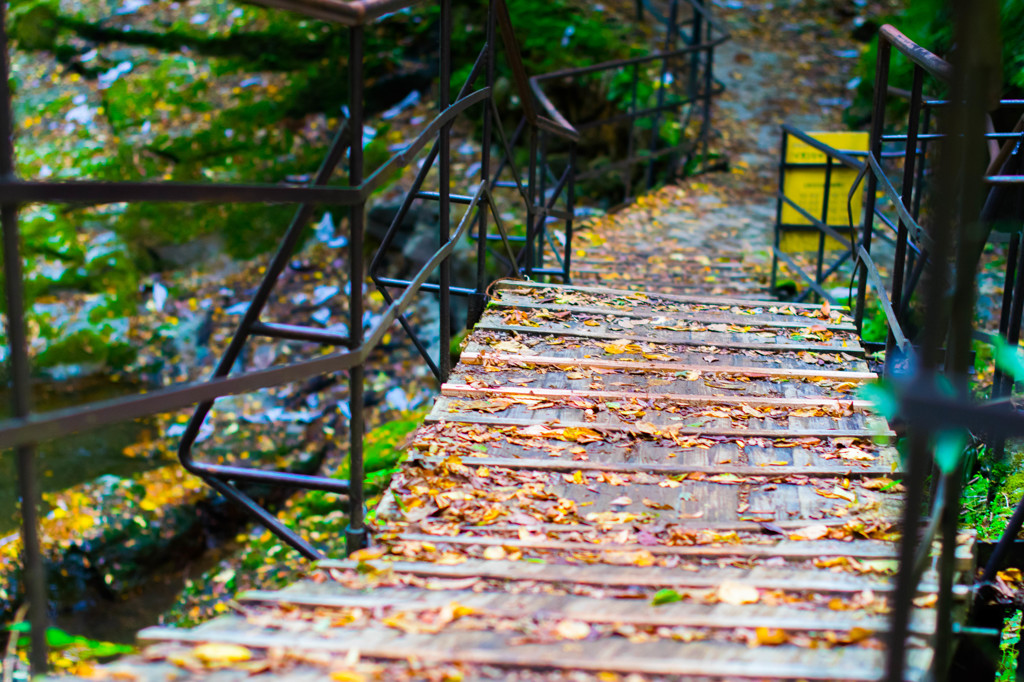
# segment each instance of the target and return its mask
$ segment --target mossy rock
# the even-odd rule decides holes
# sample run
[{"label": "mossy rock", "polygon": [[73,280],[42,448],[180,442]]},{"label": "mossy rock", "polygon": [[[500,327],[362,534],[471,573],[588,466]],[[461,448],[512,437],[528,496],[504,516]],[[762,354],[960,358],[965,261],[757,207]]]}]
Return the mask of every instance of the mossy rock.
[{"label": "mossy rock", "polygon": [[38,2],[18,4],[12,3],[9,20],[11,37],[16,41],[19,47],[26,50],[54,50],[60,28],[60,24],[58,12],[58,3],[51,0],[43,0]]}]

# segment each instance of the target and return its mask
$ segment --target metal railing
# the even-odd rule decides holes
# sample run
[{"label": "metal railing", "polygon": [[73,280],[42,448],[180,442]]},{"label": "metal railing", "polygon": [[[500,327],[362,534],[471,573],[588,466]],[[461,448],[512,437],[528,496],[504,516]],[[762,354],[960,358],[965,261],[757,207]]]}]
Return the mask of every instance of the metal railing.
[{"label": "metal railing", "polygon": [[[978,17],[964,11],[957,25],[961,60],[954,66],[915,44],[891,25],[880,29],[869,151],[860,171],[866,189],[854,259],[857,293],[855,312],[858,327],[862,327],[868,286],[877,294],[887,323],[886,368],[898,418],[906,425],[907,447],[903,462],[903,481],[906,491],[899,546],[899,568],[892,602],[886,680],[904,680],[909,618],[922,578],[931,567],[939,579],[936,627],[930,643],[935,653],[931,673],[939,681],[949,676],[958,635],[986,634],[984,630],[954,627],[953,607],[960,500],[964,472],[963,437],[970,431],[996,441],[1024,434],[1024,418],[1006,398],[983,403],[970,399],[967,374],[974,329],[975,275],[988,231],[979,227],[985,220],[983,195],[1000,186],[1024,185],[1024,175],[993,174],[991,168],[1001,154],[997,140],[1012,140],[1021,133],[996,133],[985,113],[990,108],[978,86],[992,76],[970,60],[971,36],[990,35],[979,30]],[[895,93],[908,99],[906,133],[885,133],[891,59],[895,51],[914,66],[911,91]],[[1000,335],[1018,338],[1024,290],[1013,272],[1019,265],[1019,236],[1011,238]],[[890,284],[886,287],[870,250],[878,218],[895,234]],[[908,334],[907,321],[911,295],[922,312],[922,329],[917,335]],[[939,144],[941,163],[925,171],[927,145]],[[992,579],[1002,556],[997,547],[979,583]],[[897,183],[882,166],[885,159],[901,158]],[[933,109],[943,109],[942,131],[928,132]],[[923,96],[926,79],[938,91],[948,91],[947,99]],[[903,145],[901,154],[883,152],[883,142]],[[972,667],[972,679],[982,679],[985,673]],[[888,213],[879,210],[880,200],[888,204]],[[1014,519],[1024,521],[1024,506]],[[1014,538],[1021,525],[1007,531]],[[929,207],[922,220],[922,202]]]},{"label": "metal railing", "polygon": [[[35,444],[60,436],[196,405],[179,447],[180,463],[309,559],[321,556],[319,551],[244,491],[240,483],[257,483],[338,493],[348,496],[347,551],[366,546],[363,481],[364,371],[368,359],[396,321],[406,329],[438,378],[444,381],[450,370],[451,294],[468,296],[479,313],[486,301],[486,262],[492,240],[503,241],[505,264],[526,275],[555,274],[568,281],[574,211],[575,156],[550,186],[540,138],[558,138],[572,147],[580,135],[529,78],[522,63],[505,0],[489,0],[486,36],[468,78],[453,98],[451,90],[452,1],[440,0],[438,113],[399,151],[373,172],[365,172],[362,140],[366,63],[365,34],[368,23],[418,3],[414,0],[261,0],[266,4],[345,25],[349,32],[347,115],[315,176],[304,186],[153,182],[29,181],[16,177],[10,91],[0,88],[0,221],[3,243],[3,276],[13,392],[13,418],[0,423],[0,450],[16,450],[22,516],[23,572],[31,626],[31,667],[37,673],[46,669],[47,590],[40,542]],[[293,203],[298,205],[254,295],[209,380],[171,386],[128,397],[43,413],[32,411],[25,299],[18,218],[20,206],[35,203],[82,203],[145,202]],[[217,399],[329,373],[347,373],[349,396],[349,480],[207,462],[192,452],[201,428]],[[348,207],[348,333],[263,320],[264,311],[317,206],[327,205]],[[410,280],[391,279],[380,272],[381,254],[395,238],[395,230],[414,201],[435,201],[439,208],[438,247]],[[365,211],[372,192],[419,157],[423,165],[367,271],[364,267]],[[478,186],[462,195],[451,190],[451,129],[456,118],[478,114],[483,129]],[[328,354],[262,370],[235,372],[245,344],[259,337],[313,343],[335,349]],[[421,292],[437,293],[440,309],[440,355],[434,361],[404,315]],[[494,191],[509,184],[500,178],[502,165],[512,171],[513,186],[527,213],[525,247],[515,254],[495,202]],[[522,107],[525,121],[514,136],[505,136],[493,95],[499,54],[505,54]],[[477,268],[474,288],[452,286],[450,261],[457,244],[471,235],[477,238]],[[552,216],[565,220],[564,259],[558,271],[543,268],[537,239],[548,239],[547,222]],[[710,77],[713,45],[692,44],[671,54],[597,66],[594,72],[687,55]],[[365,329],[362,285],[368,275],[385,296],[386,308]],[[524,131],[529,138],[529,168],[524,176],[516,165],[512,146]],[[706,152],[710,89],[708,80],[693,100],[702,106],[701,143]],[[695,16],[702,16],[689,40],[700,41],[713,23],[700,2],[694,2]],[[6,16],[0,7],[0,43],[4,48],[0,80],[8,81]],[[492,161],[493,137],[498,137],[504,158],[497,168]],[[431,168],[437,168],[438,187],[433,191],[423,189]],[[347,158],[346,185],[329,184]],[[567,207],[557,210],[553,198],[564,194]],[[655,115],[677,104],[662,102]],[[493,219],[497,234],[491,234],[487,224]],[[458,207],[465,207],[453,230]],[[438,283],[427,282],[438,271]]]},{"label": "metal railing", "polygon": [[[493,187],[511,189],[528,188],[526,234],[509,238],[526,246],[520,253],[521,271],[527,276],[556,276],[568,284],[571,270],[571,234],[578,204],[608,196],[606,187],[599,198],[586,188],[588,181],[614,174],[622,188],[621,204],[630,201],[638,187],[652,188],[658,181],[715,168],[710,150],[712,97],[724,89],[714,78],[712,66],[715,49],[729,38],[728,29],[714,18],[704,0],[670,0],[664,8],[657,7],[649,0],[636,0],[636,17],[642,21],[649,15],[664,33],[660,48],[643,55],[537,75],[528,79],[530,94],[546,114],[551,125],[535,126],[527,113],[513,133],[496,168]],[[607,91],[615,82],[629,90],[628,98],[618,99],[609,92],[606,104],[616,110],[593,118],[562,114],[556,104],[552,85],[588,83],[599,91]],[[625,149],[617,157],[591,161],[583,151],[608,144],[595,145],[594,138],[623,137]],[[524,177],[516,167],[510,150],[525,137],[530,161]],[[548,225],[563,222],[562,244],[553,238]],[[527,81],[515,78],[519,93]],[[549,251],[556,265],[545,266]],[[513,179],[502,179],[504,170],[509,170]]]}]

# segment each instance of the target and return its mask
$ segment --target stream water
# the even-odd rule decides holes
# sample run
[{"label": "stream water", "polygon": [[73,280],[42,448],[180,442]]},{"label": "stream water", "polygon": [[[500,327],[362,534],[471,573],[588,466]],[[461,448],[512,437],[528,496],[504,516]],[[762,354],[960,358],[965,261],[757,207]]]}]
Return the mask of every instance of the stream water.
[{"label": "stream water", "polygon": [[[91,431],[51,440],[38,445],[36,458],[40,489],[45,492],[63,490],[105,475],[125,476],[156,467],[164,463],[143,458],[128,458],[123,453],[125,448],[139,440],[148,424],[140,420],[114,424]],[[138,385],[97,380],[87,383],[55,389],[52,385],[37,384],[34,397],[34,411],[42,412],[125,395],[137,391]],[[4,451],[0,456],[0,537],[16,531],[18,526],[18,505],[19,501],[16,459],[12,451]],[[10,392],[3,389],[0,393],[0,419],[10,417]]]}]

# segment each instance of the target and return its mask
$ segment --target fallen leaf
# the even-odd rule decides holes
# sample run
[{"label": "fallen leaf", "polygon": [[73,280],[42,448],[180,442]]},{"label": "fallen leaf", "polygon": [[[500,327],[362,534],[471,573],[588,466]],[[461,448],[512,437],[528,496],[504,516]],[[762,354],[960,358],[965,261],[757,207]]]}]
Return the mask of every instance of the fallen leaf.
[{"label": "fallen leaf", "polygon": [[581,621],[571,620],[564,620],[559,622],[555,629],[555,633],[562,639],[577,640],[581,640],[590,635],[591,629],[590,625]]},{"label": "fallen leaf", "polygon": [[738,605],[756,603],[759,599],[759,594],[756,588],[748,585],[731,581],[726,581],[721,583],[716,591],[716,598],[721,602],[733,605]]},{"label": "fallen leaf", "polygon": [[796,540],[809,541],[821,539],[828,534],[828,528],[822,524],[817,524],[801,528],[789,534],[789,540]]},{"label": "fallen leaf", "polygon": [[774,628],[758,627],[755,631],[756,640],[757,644],[764,645],[778,645],[786,643],[789,639],[787,633],[783,630]]},{"label": "fallen leaf", "polygon": [[195,658],[209,666],[225,666],[235,663],[246,661],[252,659],[252,653],[248,648],[239,645],[222,643],[207,643],[199,645],[193,649],[192,653]]},{"label": "fallen leaf", "polygon": [[483,558],[490,560],[502,560],[506,558],[507,554],[506,550],[500,546],[491,546],[484,549],[483,554]]},{"label": "fallen leaf", "polygon": [[654,606],[681,601],[684,597],[675,590],[670,588],[666,588],[658,591],[654,596],[651,603]]}]

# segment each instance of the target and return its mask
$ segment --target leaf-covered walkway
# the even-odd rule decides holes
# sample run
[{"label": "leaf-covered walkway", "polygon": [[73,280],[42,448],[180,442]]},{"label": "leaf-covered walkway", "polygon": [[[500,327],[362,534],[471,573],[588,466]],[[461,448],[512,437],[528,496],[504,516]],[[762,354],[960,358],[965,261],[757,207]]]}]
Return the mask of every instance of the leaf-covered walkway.
[{"label": "leaf-covered walkway", "polygon": [[[255,672],[339,680],[621,680],[689,676],[699,679],[877,679],[882,675],[900,498],[893,433],[855,397],[857,387],[872,377],[847,314],[827,307],[757,301],[758,272],[732,257],[721,229],[695,218],[680,190],[666,189],[655,212],[640,204],[593,227],[580,246],[576,286],[502,281],[435,407],[411,444],[412,453],[378,510],[374,546],[347,561],[330,561],[284,591],[241,594],[235,613],[191,630],[152,628],[140,636],[157,643],[140,659],[115,664],[104,672],[162,681],[207,674],[218,680],[243,679]],[[923,635],[934,629],[935,580],[926,578],[910,630]],[[932,653],[911,636],[909,666],[924,671]],[[650,292],[637,289],[649,277],[658,283]]]}]

